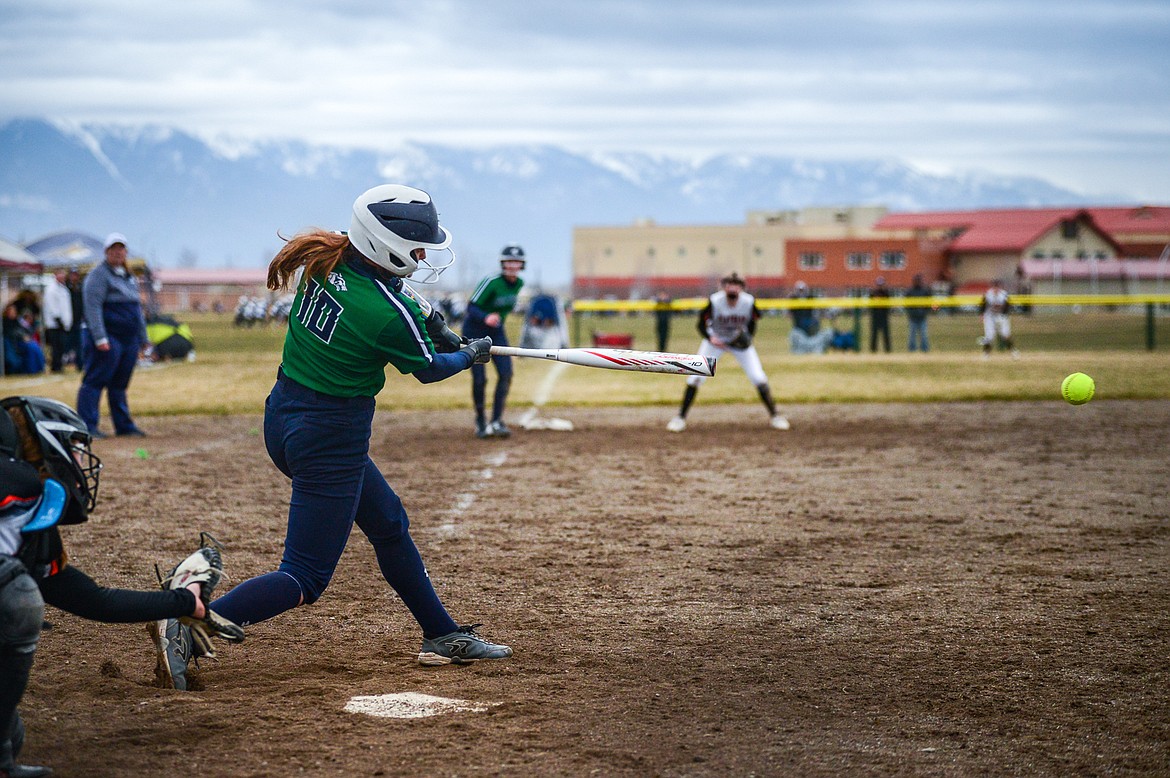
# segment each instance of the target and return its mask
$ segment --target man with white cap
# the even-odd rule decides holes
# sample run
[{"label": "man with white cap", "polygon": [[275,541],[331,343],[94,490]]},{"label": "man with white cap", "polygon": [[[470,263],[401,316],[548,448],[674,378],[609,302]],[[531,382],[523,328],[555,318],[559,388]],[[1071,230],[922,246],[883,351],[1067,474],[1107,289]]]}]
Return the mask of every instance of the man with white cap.
[{"label": "man with white cap", "polygon": [[148,349],[149,342],[136,279],[126,266],[127,254],[126,237],[119,233],[112,233],[104,240],[105,261],[97,265],[86,277],[83,285],[84,317],[81,340],[84,365],[84,373],[78,394],[77,411],[95,438],[107,437],[99,429],[101,391],[106,391],[115,434],[122,436],[144,436],[131,417],[127,399],[127,390],[141,350]]}]

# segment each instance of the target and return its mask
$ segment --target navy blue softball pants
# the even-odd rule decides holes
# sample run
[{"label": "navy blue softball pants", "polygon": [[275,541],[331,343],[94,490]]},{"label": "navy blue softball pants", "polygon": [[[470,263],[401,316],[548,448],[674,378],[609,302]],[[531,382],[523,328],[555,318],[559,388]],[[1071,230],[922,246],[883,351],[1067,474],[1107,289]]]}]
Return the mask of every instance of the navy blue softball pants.
[{"label": "navy blue softball pants", "polygon": [[[491,421],[499,420],[503,417],[513,375],[513,365],[511,356],[492,356],[490,361],[496,367],[497,381],[493,397]],[[487,376],[485,363],[473,363],[470,369],[472,377],[472,397],[477,419],[483,420],[485,416],[485,408]],[[504,327],[490,328],[469,322],[464,327],[464,335],[472,340],[491,335],[494,345],[509,346]]]},{"label": "navy blue softball pants", "polygon": [[84,373],[78,392],[77,412],[92,432],[97,431],[100,417],[100,400],[103,389],[106,389],[110,415],[116,433],[127,433],[136,429],[128,404],[127,389],[137,362],[140,345],[137,336],[121,339],[111,336],[108,341],[110,346],[108,351],[98,350],[88,329],[82,329],[82,349],[84,364]]},{"label": "navy blue softball pants", "polygon": [[434,591],[419,553],[408,533],[409,520],[401,502],[367,453],[375,404],[372,397],[340,398],[319,393],[297,383],[281,374],[265,405],[264,434],[267,450],[275,466],[293,481],[283,558],[277,571],[245,581],[211,604],[214,611],[241,625],[255,624],[291,608],[316,601],[328,586],[355,523],[373,545],[381,573],[411,612],[427,637],[441,636],[458,629]]}]

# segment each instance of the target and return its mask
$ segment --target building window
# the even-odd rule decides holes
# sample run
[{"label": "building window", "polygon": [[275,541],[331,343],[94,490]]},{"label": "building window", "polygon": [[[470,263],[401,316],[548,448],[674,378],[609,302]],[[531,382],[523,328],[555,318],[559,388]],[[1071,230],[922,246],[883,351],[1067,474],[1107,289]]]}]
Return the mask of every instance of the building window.
[{"label": "building window", "polygon": [[803,270],[823,270],[825,265],[823,252],[801,252],[798,259],[799,267]]},{"label": "building window", "polygon": [[1041,250],[1034,250],[1032,253],[1032,259],[1039,260],[1043,260],[1045,257],[1045,253]]},{"label": "building window", "polygon": [[894,270],[906,268],[906,256],[904,251],[887,251],[881,253],[879,260],[879,268],[885,270]]},{"label": "building window", "polygon": [[758,246],[754,246],[753,252],[755,256],[761,256],[763,253],[762,247]]},{"label": "building window", "polygon": [[1078,251],[1076,256],[1077,260],[1083,261],[1088,260],[1089,256],[1088,252],[1084,250]]},{"label": "building window", "polygon": [[647,249],[647,255],[650,257],[654,257],[656,254],[656,248],[652,246]]},{"label": "building window", "polygon": [[1106,252],[1102,251],[1097,251],[1094,257],[1098,260],[1106,260],[1107,258]]},{"label": "building window", "polygon": [[715,257],[713,256],[717,256],[718,252],[717,247],[713,246],[711,246],[708,250],[709,255]]},{"label": "building window", "polygon": [[1053,260],[1064,260],[1064,255],[1063,251],[1058,250],[1054,250],[1051,255]]},{"label": "building window", "polygon": [[612,256],[613,252],[613,251],[612,247],[606,247],[603,252],[605,256]]},{"label": "building window", "polygon": [[687,252],[685,246],[680,246],[678,249],[678,256],[683,257],[685,257]]},{"label": "building window", "polygon": [[847,269],[852,270],[867,270],[872,268],[872,255],[868,252],[848,252],[846,256],[845,264]]}]

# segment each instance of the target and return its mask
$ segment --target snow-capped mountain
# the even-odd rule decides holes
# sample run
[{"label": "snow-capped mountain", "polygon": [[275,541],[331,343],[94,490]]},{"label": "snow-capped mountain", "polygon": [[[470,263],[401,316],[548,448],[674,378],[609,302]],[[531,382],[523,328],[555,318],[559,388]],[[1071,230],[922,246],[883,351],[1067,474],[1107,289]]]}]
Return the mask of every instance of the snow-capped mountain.
[{"label": "snow-capped mountain", "polygon": [[1090,199],[1038,179],[975,174],[948,176],[927,174],[901,162],[886,160],[824,161],[734,154],[696,161],[637,153],[578,154],[552,146],[513,146],[473,150],[416,143],[389,150],[353,150],[282,141],[256,143],[227,139],[202,140],[178,130],[158,127],[83,126],[35,119],[17,119],[0,126],[0,235],[23,244],[60,230],[80,230],[100,237],[113,230],[127,234],[133,252],[160,267],[264,267],[286,236],[308,227],[347,229],[350,203],[364,188],[388,181],[407,183],[431,192],[461,260],[443,279],[450,288],[467,287],[494,267],[498,250],[507,243],[521,243],[530,258],[526,276],[532,284],[558,286],[569,282],[572,227],[622,224],[648,217],[661,224],[739,224],[748,210],[789,209],[821,205],[884,205],[896,211],[1089,203]]}]

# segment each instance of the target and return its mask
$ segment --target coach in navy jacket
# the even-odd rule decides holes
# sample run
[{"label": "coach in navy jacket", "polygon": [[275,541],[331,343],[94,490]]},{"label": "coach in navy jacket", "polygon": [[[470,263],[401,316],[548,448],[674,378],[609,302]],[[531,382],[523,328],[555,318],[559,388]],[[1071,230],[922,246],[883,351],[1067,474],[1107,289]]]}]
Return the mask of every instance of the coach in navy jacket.
[{"label": "coach in navy jacket", "polygon": [[83,284],[83,300],[84,320],[81,339],[84,362],[84,375],[79,389],[77,407],[79,414],[95,437],[106,437],[98,428],[100,399],[103,389],[107,391],[110,413],[116,435],[143,435],[131,417],[127,399],[127,389],[141,351],[149,345],[136,277],[126,268],[127,250],[125,236],[112,232],[105,241],[105,261],[97,265],[86,277]]}]

